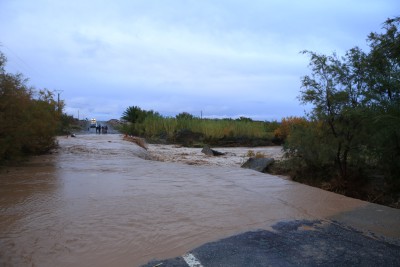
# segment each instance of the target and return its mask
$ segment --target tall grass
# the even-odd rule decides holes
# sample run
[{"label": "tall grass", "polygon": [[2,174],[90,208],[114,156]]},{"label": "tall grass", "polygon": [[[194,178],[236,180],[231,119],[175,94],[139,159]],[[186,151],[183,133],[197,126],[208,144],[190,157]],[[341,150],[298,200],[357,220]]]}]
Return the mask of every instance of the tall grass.
[{"label": "tall grass", "polygon": [[189,130],[193,132],[202,134],[205,138],[210,139],[233,138],[245,137],[248,138],[265,138],[272,139],[274,130],[278,127],[278,122],[268,122],[244,120],[220,119],[210,119],[190,118],[180,119],[168,117],[154,116],[149,116],[141,123],[135,123],[124,127],[123,132],[131,134],[138,135],[150,138],[164,137],[172,140],[176,133],[182,130]]}]

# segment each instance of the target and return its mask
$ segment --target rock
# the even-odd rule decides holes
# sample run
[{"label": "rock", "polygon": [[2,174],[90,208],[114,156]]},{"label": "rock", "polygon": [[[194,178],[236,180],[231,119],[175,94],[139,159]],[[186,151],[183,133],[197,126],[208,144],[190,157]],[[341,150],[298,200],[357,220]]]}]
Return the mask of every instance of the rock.
[{"label": "rock", "polygon": [[226,154],[212,149],[208,146],[204,146],[201,152],[209,156],[220,156]]},{"label": "rock", "polygon": [[250,158],[240,167],[245,168],[252,169],[261,172],[265,172],[269,165],[271,165],[274,161],[274,159],[272,158]]}]

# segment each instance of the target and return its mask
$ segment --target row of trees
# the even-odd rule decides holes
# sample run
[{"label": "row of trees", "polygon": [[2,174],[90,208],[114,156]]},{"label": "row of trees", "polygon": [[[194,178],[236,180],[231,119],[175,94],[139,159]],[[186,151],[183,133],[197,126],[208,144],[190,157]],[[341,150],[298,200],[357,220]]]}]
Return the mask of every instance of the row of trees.
[{"label": "row of trees", "polygon": [[356,47],[349,50],[344,56],[340,57],[334,53],[328,56],[309,51],[303,51],[310,59],[311,74],[302,77],[302,90],[299,98],[303,104],[311,104],[313,108],[306,120],[290,118],[286,123],[290,122],[290,134],[286,133],[286,150],[297,163],[296,168],[300,172],[305,170],[324,173],[324,179],[336,179],[338,186],[343,187],[361,178],[383,175],[386,182],[396,190],[400,189],[400,38],[399,31],[400,17],[389,19],[384,23],[383,34],[371,33],[367,40],[370,49],[367,53]]},{"label": "row of trees", "polygon": [[60,124],[61,118],[66,116],[61,114],[61,108],[58,102],[54,100],[53,93],[48,90],[37,90],[27,85],[27,81],[22,74],[15,74],[7,73],[5,69],[7,59],[0,51],[0,150],[0,164],[10,161],[19,160],[27,155],[44,153],[55,146],[55,136],[60,129]]}]

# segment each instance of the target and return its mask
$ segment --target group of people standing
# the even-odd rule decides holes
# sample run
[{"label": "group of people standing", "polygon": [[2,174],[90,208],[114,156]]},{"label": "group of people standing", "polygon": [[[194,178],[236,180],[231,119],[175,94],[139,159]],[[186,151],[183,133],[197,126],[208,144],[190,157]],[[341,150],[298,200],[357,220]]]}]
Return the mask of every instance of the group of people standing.
[{"label": "group of people standing", "polygon": [[106,134],[108,132],[108,128],[107,124],[106,126],[97,125],[96,128],[96,133],[102,134],[100,133]]}]

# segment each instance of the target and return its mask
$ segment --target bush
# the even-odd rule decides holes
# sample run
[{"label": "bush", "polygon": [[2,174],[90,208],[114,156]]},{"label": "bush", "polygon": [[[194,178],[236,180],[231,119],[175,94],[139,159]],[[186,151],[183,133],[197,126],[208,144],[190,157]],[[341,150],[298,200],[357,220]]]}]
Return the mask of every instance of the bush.
[{"label": "bush", "polygon": [[12,74],[6,73],[4,68],[6,61],[5,57],[0,52],[0,150],[0,163],[18,160],[28,155],[35,154],[45,153],[55,146],[55,136],[59,128],[59,121],[61,110],[58,110],[57,104],[53,98],[53,94],[47,90],[36,91],[26,85],[27,80],[20,74]]},{"label": "bush", "polygon": [[299,126],[306,125],[307,123],[306,119],[301,117],[286,117],[288,118],[283,118],[280,125],[274,130],[274,135],[275,137],[283,142],[286,140],[293,128],[295,128]]},{"label": "bush", "polygon": [[249,150],[246,154],[246,157],[253,158],[265,158],[266,156],[265,154],[259,151],[255,153],[253,150]]},{"label": "bush", "polygon": [[[310,74],[302,77],[302,89],[300,98],[303,103],[313,105],[307,121],[290,118],[283,120],[281,125],[275,132],[275,136],[285,140],[284,148],[289,159],[281,169],[288,166],[292,167],[291,174],[308,182],[316,179],[320,182],[329,182],[329,189],[344,192],[350,196],[367,196],[371,193],[378,192],[382,195],[400,191],[400,78],[400,55],[397,48],[400,47],[400,35],[399,31],[400,17],[386,20],[383,34],[371,33],[368,38],[370,45],[370,53],[365,53],[357,47],[350,49],[344,57],[339,57],[334,53],[328,56],[308,51],[303,52],[310,56]],[[361,192],[372,185],[376,187],[366,193]],[[379,183],[373,182],[377,177],[383,177]],[[380,199],[379,194],[374,200]]]}]

